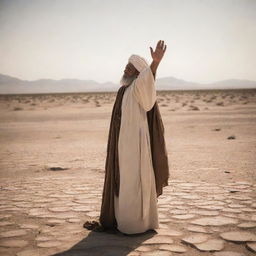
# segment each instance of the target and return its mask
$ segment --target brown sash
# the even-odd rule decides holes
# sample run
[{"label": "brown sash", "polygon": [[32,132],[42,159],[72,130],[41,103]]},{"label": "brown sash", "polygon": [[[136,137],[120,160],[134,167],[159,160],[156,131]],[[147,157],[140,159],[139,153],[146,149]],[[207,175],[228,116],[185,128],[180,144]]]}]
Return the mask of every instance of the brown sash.
[{"label": "brown sash", "polygon": [[[117,230],[117,222],[115,217],[114,204],[114,192],[118,197],[119,193],[119,183],[120,179],[118,157],[118,141],[121,122],[121,113],[122,99],[127,86],[121,86],[118,91],[115,102],[113,107],[108,137],[107,154],[105,166],[105,176],[100,217],[99,219],[100,223],[96,221],[87,221],[84,225],[85,228],[96,231],[113,230]],[[147,112],[147,116],[150,138],[152,158],[154,172],[155,176],[157,197],[163,193],[163,187],[168,185],[169,172],[168,159],[164,136],[164,128],[162,120],[157,101],[156,101],[151,110]]]}]

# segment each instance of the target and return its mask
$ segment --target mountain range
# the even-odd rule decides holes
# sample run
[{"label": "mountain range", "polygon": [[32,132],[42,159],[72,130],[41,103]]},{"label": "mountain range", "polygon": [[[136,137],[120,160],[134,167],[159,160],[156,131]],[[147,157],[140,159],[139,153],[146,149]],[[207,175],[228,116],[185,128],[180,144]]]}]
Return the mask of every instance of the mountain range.
[{"label": "mountain range", "polygon": [[[26,80],[22,80],[17,78],[2,74],[0,74],[0,94],[25,94],[56,93],[91,92],[106,92],[117,91],[120,85],[111,82],[99,83],[93,80],[65,79],[58,80],[50,79],[41,79],[30,81]],[[183,80],[172,77],[165,77],[156,79],[156,90],[198,90],[221,89],[249,89],[253,88],[256,89],[256,81],[234,79],[224,80],[212,83],[197,83]]]}]

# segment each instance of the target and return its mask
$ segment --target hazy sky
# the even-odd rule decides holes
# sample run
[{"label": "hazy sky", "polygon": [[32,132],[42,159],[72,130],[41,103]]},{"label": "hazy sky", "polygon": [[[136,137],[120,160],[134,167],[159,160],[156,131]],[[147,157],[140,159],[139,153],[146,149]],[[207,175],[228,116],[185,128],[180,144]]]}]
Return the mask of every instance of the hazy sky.
[{"label": "hazy sky", "polygon": [[129,58],[130,54],[138,54],[146,58],[151,64],[150,46],[155,47],[158,40],[164,40],[167,45],[167,50],[157,73],[158,77],[172,76],[189,81],[202,82],[212,82],[232,78],[256,80],[256,0],[131,0],[127,1],[117,0],[23,0],[0,0],[0,73],[28,80],[43,78],[61,79],[66,78],[91,79],[100,82],[110,81],[118,83]]}]

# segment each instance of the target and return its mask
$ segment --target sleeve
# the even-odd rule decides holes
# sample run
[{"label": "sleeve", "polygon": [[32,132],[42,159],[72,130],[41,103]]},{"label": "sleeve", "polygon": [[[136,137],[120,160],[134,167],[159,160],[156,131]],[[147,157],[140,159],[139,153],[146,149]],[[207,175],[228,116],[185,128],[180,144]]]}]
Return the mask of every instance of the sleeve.
[{"label": "sleeve", "polygon": [[155,79],[151,70],[150,65],[140,72],[134,83],[134,91],[133,89],[134,96],[137,101],[145,111],[149,111],[154,105],[156,100],[156,98]]}]

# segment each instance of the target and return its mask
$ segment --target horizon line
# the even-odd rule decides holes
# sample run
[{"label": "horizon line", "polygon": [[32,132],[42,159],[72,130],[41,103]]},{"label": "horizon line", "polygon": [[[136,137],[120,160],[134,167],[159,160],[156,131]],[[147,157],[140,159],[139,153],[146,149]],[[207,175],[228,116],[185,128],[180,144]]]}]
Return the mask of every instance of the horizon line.
[{"label": "horizon line", "polygon": [[[91,81],[95,82],[99,84],[112,83],[112,84],[119,85],[119,83],[116,83],[112,81],[100,82],[97,81],[92,79],[88,79],[72,78],[62,78],[58,79],[50,78],[40,78],[32,80],[23,79],[13,76],[1,73],[0,74],[1,75],[7,76],[12,78],[22,80],[20,81],[25,81],[32,82],[40,80],[52,80],[56,81],[65,80],[78,80],[87,81]],[[219,80],[216,80],[212,82],[203,83],[201,82],[196,82],[189,80],[185,80],[181,78],[179,78],[172,76],[164,76],[166,77],[162,77],[156,78],[156,79],[173,78],[187,82],[199,84],[203,85],[207,85],[212,84],[223,81],[234,80],[240,80],[254,82],[256,83],[256,80],[252,80],[245,78],[247,79],[237,78],[231,78]]]}]

